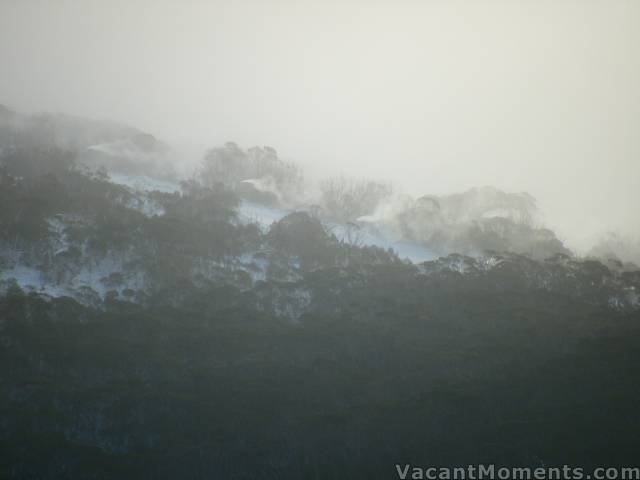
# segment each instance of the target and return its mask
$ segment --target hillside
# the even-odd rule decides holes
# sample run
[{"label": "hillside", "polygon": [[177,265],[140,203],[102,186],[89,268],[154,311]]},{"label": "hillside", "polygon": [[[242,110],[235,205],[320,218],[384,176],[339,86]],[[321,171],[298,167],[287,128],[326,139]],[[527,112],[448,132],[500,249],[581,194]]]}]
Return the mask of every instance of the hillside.
[{"label": "hillside", "polygon": [[[0,394],[0,469],[5,479],[210,478],[263,479],[395,478],[395,464],[451,465],[481,463],[522,466],[559,465],[630,465],[637,460],[639,402],[640,269],[610,258],[577,258],[552,232],[536,223],[534,198],[484,187],[453,195],[406,198],[379,184],[336,178],[323,184],[320,198],[305,198],[301,171],[281,161],[273,148],[243,150],[231,143],[206,153],[199,173],[185,180],[149,161],[168,147],[137,130],[110,130],[80,120],[62,134],[47,137],[35,130],[40,121],[4,110],[0,164]],[[45,117],[56,133],[71,121]],[[112,159],[100,166],[90,151]]]}]

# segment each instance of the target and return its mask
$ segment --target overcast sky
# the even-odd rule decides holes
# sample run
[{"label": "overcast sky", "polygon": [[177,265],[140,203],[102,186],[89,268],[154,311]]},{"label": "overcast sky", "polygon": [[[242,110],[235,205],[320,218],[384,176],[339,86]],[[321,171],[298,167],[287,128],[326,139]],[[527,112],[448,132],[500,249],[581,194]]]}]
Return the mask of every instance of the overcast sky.
[{"label": "overcast sky", "polygon": [[148,131],[175,145],[202,148],[234,140],[243,146],[272,145],[282,157],[302,163],[318,175],[340,171],[389,180],[415,194],[451,192],[489,184],[510,191],[529,191],[538,198],[549,225],[577,246],[596,233],[612,229],[640,234],[640,0],[375,1],[323,0],[198,1],[194,0],[62,1],[0,0],[0,102],[20,111],[58,111],[122,121]]}]

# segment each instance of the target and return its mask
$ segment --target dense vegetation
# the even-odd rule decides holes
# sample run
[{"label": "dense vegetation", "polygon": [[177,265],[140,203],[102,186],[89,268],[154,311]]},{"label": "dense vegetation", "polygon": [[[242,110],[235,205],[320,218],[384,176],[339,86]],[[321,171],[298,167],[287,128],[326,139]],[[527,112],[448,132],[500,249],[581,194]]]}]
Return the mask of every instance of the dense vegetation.
[{"label": "dense vegetation", "polygon": [[141,307],[130,303],[108,302],[98,311],[64,298],[49,301],[13,290],[0,303],[3,373],[0,394],[2,417],[0,464],[9,478],[392,478],[394,463],[453,465],[479,462],[530,466],[569,464],[586,466],[617,464],[630,465],[637,461],[640,389],[637,384],[640,367],[637,352],[640,324],[637,312],[620,312],[558,294],[519,287],[515,272],[503,272],[487,278],[465,279],[451,272],[433,277],[411,277],[400,266],[375,269],[367,276],[334,270],[315,271],[308,279],[326,299],[326,308],[293,324],[253,306],[256,293],[223,286],[196,292],[180,307]]},{"label": "dense vegetation", "polygon": [[[467,247],[504,245],[505,238],[520,239],[524,248],[540,248],[526,256],[500,249],[470,257],[455,253],[421,265],[403,261],[392,251],[341,241],[312,212],[294,211],[265,230],[238,219],[237,206],[247,191],[237,187],[247,173],[258,176],[267,170],[276,187],[292,192],[300,177],[270,149],[243,151],[233,144],[209,152],[204,163],[208,175],[203,182],[185,182],[177,193],[141,192],[110,182],[106,171],[84,169],[69,150],[27,143],[0,152],[0,275],[17,266],[29,266],[51,285],[66,287],[53,295],[5,278],[0,286],[0,477],[14,479],[207,479],[211,478],[268,479],[396,478],[395,463],[450,466],[477,463],[523,466],[560,465],[634,465],[640,440],[639,271],[633,265],[573,258],[553,235],[531,225],[532,199],[525,195],[503,197],[486,189],[459,196],[421,198],[395,219],[419,238],[437,238],[441,226],[467,222],[460,240],[475,228],[479,239]],[[325,202],[334,217],[349,221],[372,211],[361,207],[391,195],[387,186],[338,180],[325,184]],[[96,282],[103,290],[64,286],[106,264],[111,268]],[[506,204],[513,208],[505,222],[483,214]],[[227,177],[212,175],[227,162]],[[532,231],[545,238],[531,241]]]}]

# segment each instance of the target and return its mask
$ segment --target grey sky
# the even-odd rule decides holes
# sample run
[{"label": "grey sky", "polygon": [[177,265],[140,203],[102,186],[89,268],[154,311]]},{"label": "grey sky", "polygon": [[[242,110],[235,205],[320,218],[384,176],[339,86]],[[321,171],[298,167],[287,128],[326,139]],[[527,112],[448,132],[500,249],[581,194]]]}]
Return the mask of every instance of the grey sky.
[{"label": "grey sky", "polygon": [[0,102],[22,111],[60,111],[126,122],[152,132],[172,144],[201,148],[233,140],[244,146],[266,144],[274,146],[284,158],[298,161],[318,175],[340,171],[391,180],[415,194],[448,192],[489,184],[511,191],[528,190],[538,198],[550,225],[578,247],[598,232],[612,229],[640,234],[640,0],[378,1],[114,1],[0,0]]}]

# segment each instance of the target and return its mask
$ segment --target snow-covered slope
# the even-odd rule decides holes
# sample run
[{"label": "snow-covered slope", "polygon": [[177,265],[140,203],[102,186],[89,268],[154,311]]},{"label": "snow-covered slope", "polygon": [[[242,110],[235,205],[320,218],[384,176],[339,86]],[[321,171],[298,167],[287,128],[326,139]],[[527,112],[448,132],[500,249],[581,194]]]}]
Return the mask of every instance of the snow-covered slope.
[{"label": "snow-covered slope", "polygon": [[[335,235],[338,240],[358,246],[376,246],[386,250],[391,249],[401,258],[410,260],[411,262],[418,263],[435,259],[439,256],[423,246],[393,239],[387,232],[373,224],[343,224],[332,222],[323,222],[326,229]],[[271,224],[278,221],[294,211],[261,205],[249,202],[241,202],[238,212],[241,221],[248,223],[257,223],[263,231],[267,231]]]},{"label": "snow-covered slope", "polygon": [[[344,225],[332,222],[324,222],[325,228],[336,236],[339,240],[359,246],[376,246],[386,250],[391,249],[400,257],[418,263],[435,259],[438,255],[423,246],[393,238],[392,234],[373,223],[365,223]],[[263,231],[267,231],[272,224],[280,220],[295,210],[267,206],[252,202],[242,201],[238,209],[238,217],[242,223],[254,223],[260,226]],[[110,177],[112,182],[126,186],[138,192],[144,192],[159,191],[168,193],[179,192],[181,187],[177,182],[155,179],[150,177],[119,174],[111,174]],[[145,215],[148,210],[158,213],[149,207],[145,207]]]},{"label": "snow-covered slope", "polygon": [[130,175],[118,173],[110,173],[109,176],[110,180],[114,183],[126,186],[136,191],[143,192],[148,192],[157,191],[169,193],[179,192],[181,189],[179,183],[166,180],[157,179],[142,175]]},{"label": "snow-covered slope", "polygon": [[[206,249],[180,256],[179,273],[173,265],[157,274],[156,257],[148,259],[146,253],[159,247],[146,237],[132,237],[116,245],[108,242],[96,250],[79,232],[96,226],[96,219],[85,213],[52,214],[46,219],[48,234],[31,243],[6,242],[0,251],[0,292],[9,288],[14,281],[25,291],[57,297],[70,296],[86,304],[97,304],[107,298],[134,300],[143,303],[154,294],[166,278],[186,279],[198,288],[221,284],[253,291],[264,308],[295,321],[315,297],[307,282],[305,267],[300,257],[279,251],[264,236],[262,243],[249,241],[242,248],[219,254],[205,253]],[[443,258],[424,246],[404,241],[382,222],[372,219],[351,223],[339,223],[320,219],[324,229],[339,241],[352,246],[375,246],[385,250],[393,250],[400,258],[419,265],[413,270],[409,264],[405,265],[409,270],[423,275],[462,274],[469,278],[481,274],[505,275],[511,271],[536,288],[582,295],[597,287],[598,294],[609,299],[609,306],[617,308],[638,308],[640,300],[631,274],[619,268],[607,269],[600,264],[577,261],[567,256],[561,256],[552,262],[541,262],[513,254],[468,257],[454,254]],[[111,181],[127,188],[115,188],[117,194],[113,201],[151,217],[139,224],[160,227],[166,219],[172,227],[171,218],[164,218],[163,199],[180,200],[176,197],[159,195],[158,192],[171,193],[182,191],[179,184],[146,176],[111,174]],[[242,201],[237,209],[237,221],[243,224],[255,224],[266,234],[275,223],[297,210],[267,206],[254,202]],[[229,225],[233,235],[256,230]],[[303,207],[299,209],[313,216],[314,212]]]}]

